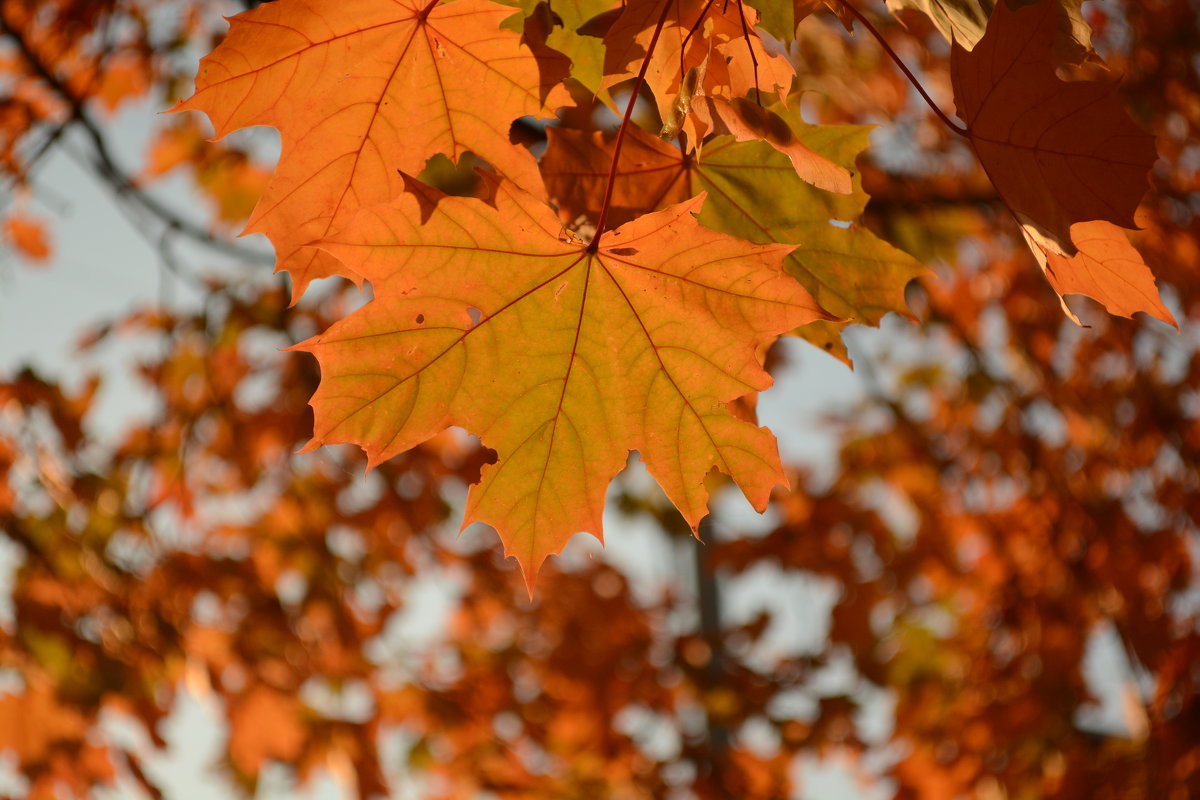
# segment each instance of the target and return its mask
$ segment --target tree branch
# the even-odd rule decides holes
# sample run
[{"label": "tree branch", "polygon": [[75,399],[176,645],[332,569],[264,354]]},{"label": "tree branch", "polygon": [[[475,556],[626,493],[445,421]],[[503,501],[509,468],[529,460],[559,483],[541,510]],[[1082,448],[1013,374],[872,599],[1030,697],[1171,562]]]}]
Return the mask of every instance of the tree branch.
[{"label": "tree branch", "polygon": [[[182,217],[140,188],[119,168],[108,147],[100,126],[89,114],[84,104],[54,73],[32,47],[22,33],[9,23],[8,19],[0,11],[0,33],[10,38],[15,44],[23,59],[37,76],[67,105],[69,116],[62,128],[76,124],[85,132],[92,145],[91,167],[107,183],[118,198],[129,201],[159,219],[170,232],[177,232],[209,248],[252,263],[274,264],[276,259],[265,253],[244,247],[212,234],[203,228]],[[62,131],[56,131],[40,150],[39,157],[60,137]]]}]

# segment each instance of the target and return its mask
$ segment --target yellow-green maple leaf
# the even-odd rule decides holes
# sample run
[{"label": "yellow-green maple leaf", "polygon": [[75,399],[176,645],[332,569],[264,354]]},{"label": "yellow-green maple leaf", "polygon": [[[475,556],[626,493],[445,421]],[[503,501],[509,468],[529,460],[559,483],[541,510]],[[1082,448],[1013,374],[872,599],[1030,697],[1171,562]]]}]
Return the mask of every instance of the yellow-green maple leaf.
[{"label": "yellow-green maple leaf", "polygon": [[[698,220],[707,227],[754,242],[798,245],[786,258],[783,267],[812,293],[821,307],[840,319],[876,326],[888,311],[907,313],[903,287],[925,269],[917,260],[855,223],[869,199],[855,174],[850,194],[827,192],[801,180],[787,157],[765,142],[739,142],[725,135],[708,142],[699,152],[685,156],[677,147],[632,127],[623,148],[612,200],[615,219],[627,219],[639,206],[676,203],[704,191],[709,197]],[[542,167],[549,192],[569,219],[595,211],[596,199],[602,192],[611,160],[612,136],[557,128],[551,131]],[[869,126],[811,126],[795,123],[796,139],[834,164],[850,169],[867,143]],[[837,335],[844,322],[831,322],[804,326],[796,333],[845,361],[849,358]]]}]

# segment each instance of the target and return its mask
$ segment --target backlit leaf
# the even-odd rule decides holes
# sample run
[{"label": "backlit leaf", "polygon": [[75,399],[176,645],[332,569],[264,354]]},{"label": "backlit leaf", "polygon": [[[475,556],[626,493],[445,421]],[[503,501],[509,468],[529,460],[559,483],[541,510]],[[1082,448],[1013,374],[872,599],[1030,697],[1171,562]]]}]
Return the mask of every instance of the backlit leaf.
[{"label": "backlit leaf", "polygon": [[456,160],[469,150],[525,186],[536,187],[536,164],[528,152],[509,143],[509,124],[522,115],[545,115],[568,100],[563,88],[543,84],[539,64],[518,33],[498,27],[513,9],[485,0],[458,0],[452,4],[414,0],[352,0],[334,5],[307,0],[277,0],[232,18],[229,36],[202,63],[195,96],[176,108],[204,110],[221,136],[246,126],[267,125],[280,129],[284,148],[275,176],[246,228],[266,234],[278,250],[278,268],[292,273],[297,297],[311,280],[336,274],[357,277],[322,251],[298,249],[344,222],[360,205],[385,202],[404,188],[397,170],[418,174],[428,159],[440,152]]},{"label": "backlit leaf", "polygon": [[[1054,53],[1056,64],[1080,64],[1089,59],[1099,60],[1092,48],[1092,31],[1083,14],[1082,7],[1083,0],[1056,0],[1052,5],[1057,16],[1058,28],[1055,41]],[[1014,11],[1042,0],[1005,0],[1008,7]]]},{"label": "backlit leaf", "polygon": [[894,11],[901,8],[909,8],[917,10],[929,17],[937,28],[947,39],[960,45],[970,51],[984,34],[989,17],[995,5],[994,0],[887,0],[887,7]]},{"label": "backlit leaf", "polygon": [[758,14],[751,8],[735,2],[709,4],[699,0],[630,0],[605,37],[605,88],[633,78],[638,74],[658,20],[664,12],[664,3],[672,3],[666,10],[666,23],[651,54],[646,75],[646,84],[654,95],[661,119],[668,119],[684,78],[691,69],[705,63],[701,94],[731,100],[752,96],[755,101],[766,103],[785,95],[792,82],[794,69],[786,59],[767,50],[754,28]]},{"label": "backlit leaf", "polygon": [[760,15],[760,27],[781,41],[787,41],[795,35],[797,25],[804,19],[815,11],[823,4],[833,6],[838,6],[837,0],[830,2],[822,0],[747,0],[747,4],[757,10]]},{"label": "backlit leaf", "polygon": [[[635,128],[630,130],[623,151],[612,203],[622,219],[629,218],[641,204],[652,202],[660,206],[682,201],[703,191],[709,196],[698,219],[704,226],[757,243],[777,242],[800,245],[784,260],[785,269],[807,288],[823,308],[838,318],[874,325],[889,311],[908,313],[903,296],[905,284],[925,269],[914,259],[855,223],[868,199],[856,182],[853,194],[837,194],[821,190],[799,179],[787,157],[763,142],[739,142],[724,136],[707,143],[700,153],[685,157],[679,149]],[[548,190],[568,218],[595,213],[595,199],[602,190],[611,158],[611,137],[566,129],[554,129],[542,164]],[[797,129],[797,139],[847,169],[866,145],[868,126],[810,126]],[[817,345],[845,357],[841,347],[826,347],[831,321],[820,326]],[[804,326],[797,334],[807,336],[810,326]]]},{"label": "backlit leaf", "polygon": [[994,12],[987,33],[971,53],[957,46],[952,55],[952,77],[959,116],[967,123],[971,143],[996,188],[1021,223],[1063,255],[1073,255],[1070,230],[1074,223],[1103,219],[1123,227],[1134,227],[1133,214],[1148,187],[1147,172],[1157,157],[1153,139],[1129,118],[1116,95],[1117,83],[1104,81],[1062,81],[1055,75],[1056,3],[1043,3],[1013,12],[1002,3]]},{"label": "backlit leaf", "polygon": [[563,231],[548,206],[504,183],[493,208],[473,199],[442,198],[421,226],[417,197],[402,195],[390,205],[366,210],[319,246],[344,260],[374,285],[376,297],[366,307],[299,347],[315,354],[322,366],[322,383],[312,402],[316,417],[313,447],[330,442],[353,442],[363,447],[375,465],[456,424],[477,435],[499,455],[469,494],[465,524],[480,520],[496,527],[508,553],[519,559],[530,586],[541,562],[580,530],[600,535],[606,487],[634,448],[694,529],[706,508],[705,476],[714,468],[732,476],[756,507],[764,508],[771,488],[783,480],[772,434],[736,418],[725,404],[771,385],[760,355],[776,335],[825,316],[807,291],[780,270],[790,246],[749,244],[699,226],[691,215],[701,208],[702,197],[638,219],[602,236],[596,253]]},{"label": "backlit leaf", "polygon": [[[1072,230],[1073,240],[1078,252],[1072,257],[1062,256],[1030,239],[1029,244],[1053,288],[1059,295],[1082,294],[1101,302],[1110,313],[1128,317],[1141,310],[1162,321],[1178,327],[1174,317],[1161,301],[1153,275],[1138,252],[1129,242],[1123,229],[1106,222],[1096,221],[1076,224]],[[1080,321],[1064,304],[1064,309],[1073,320]]]}]

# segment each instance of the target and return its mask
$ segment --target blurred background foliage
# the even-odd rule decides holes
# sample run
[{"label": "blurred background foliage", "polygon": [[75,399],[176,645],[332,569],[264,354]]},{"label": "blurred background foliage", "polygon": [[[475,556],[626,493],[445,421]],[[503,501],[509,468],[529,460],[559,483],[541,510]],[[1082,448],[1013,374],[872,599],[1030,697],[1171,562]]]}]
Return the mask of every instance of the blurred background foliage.
[{"label": "blurred background foliage", "polygon": [[[1109,317],[1087,300],[1071,306],[1089,328],[1069,322],[965,145],[935,120],[871,37],[851,36],[825,11],[804,21],[793,49],[809,122],[879,124],[862,168],[868,227],[933,268],[907,290],[917,324],[891,318],[852,349],[862,400],[830,411],[820,424],[836,443],[829,471],[797,468],[763,520],[735,512],[710,518],[699,545],[644,472],[630,470],[614,485],[612,539],[637,535],[648,570],[577,541],[544,569],[532,601],[489,530],[454,536],[464,490],[490,456],[467,437],[447,433],[363,476],[362,454],[340,447],[295,457],[312,429],[307,403],[318,378],[312,358],[281,352],[362,301],[350,284],[327,285],[294,308],[254,243],[233,239],[270,173],[247,139],[211,144],[196,117],[161,117],[142,163],[126,169],[113,154],[111,117],[123,104],[149,102],[162,109],[189,92],[197,58],[222,36],[231,4],[201,0],[0,0],[0,204],[6,269],[53,268],[54,218],[38,209],[39,177],[43,157],[68,145],[161,254],[162,267],[203,296],[194,309],[153,303],[88,332],[81,351],[138,341],[137,376],[154,409],[107,441],[94,436],[96,393],[113,377],[100,372],[64,386],[27,368],[0,374],[0,527],[10,598],[0,618],[0,740],[17,792],[35,799],[119,791],[162,796],[163,783],[148,766],[165,745],[164,723],[185,693],[217,705],[229,729],[213,777],[250,792],[269,763],[284,763],[302,780],[322,769],[361,797],[802,798],[815,764],[836,765],[866,798],[1200,798],[1200,585],[1196,568],[1200,506],[1200,5],[1193,0],[1087,3],[1095,38],[1135,119],[1156,136],[1160,155],[1135,238],[1182,327]],[[945,42],[923,15],[860,4],[944,107],[951,107]],[[163,175],[185,173],[208,213],[179,214],[153,190]],[[795,341],[772,352],[773,369],[804,377],[830,357]],[[245,264],[241,271],[214,271],[172,249],[182,239]],[[1106,699],[1084,673],[1096,648],[1109,652]],[[471,189],[462,172],[440,163],[430,178]]]}]

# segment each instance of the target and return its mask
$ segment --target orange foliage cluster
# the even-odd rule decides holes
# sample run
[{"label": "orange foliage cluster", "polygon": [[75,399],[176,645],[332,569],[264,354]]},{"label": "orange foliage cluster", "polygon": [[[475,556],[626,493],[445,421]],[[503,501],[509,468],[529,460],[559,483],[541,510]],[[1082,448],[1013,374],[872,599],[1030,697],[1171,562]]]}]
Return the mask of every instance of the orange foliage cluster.
[{"label": "orange foliage cluster", "polygon": [[[786,469],[792,489],[772,494],[775,527],[763,536],[723,536],[700,548],[690,534],[704,497],[679,504],[621,483],[620,510],[652,525],[681,568],[676,584],[646,587],[597,558],[547,561],[534,599],[494,548],[454,540],[451,504],[495,464],[496,454],[435,428],[390,449],[377,441],[369,477],[361,453],[331,446],[296,457],[314,428],[305,404],[338,367],[278,349],[389,308],[407,324],[438,313],[392,292],[345,321],[359,294],[346,281],[299,303],[285,289],[210,281],[208,303],[195,314],[146,309],[93,334],[85,348],[120,339],[149,343],[139,377],[157,401],[155,414],[104,446],[89,435],[100,376],[70,391],[27,370],[0,382],[0,534],[18,550],[10,619],[0,618],[0,668],[21,687],[0,697],[0,750],[13,753],[34,799],[85,793],[123,777],[159,794],[145,767],[153,752],[108,742],[94,731],[103,713],[141,723],[155,748],[180,690],[219,700],[231,730],[220,771],[250,791],[268,762],[286,762],[303,778],[332,764],[362,797],[411,790],[424,796],[781,798],[803,793],[802,755],[842,764],[872,790],[905,798],[1192,798],[1200,785],[1200,644],[1195,553],[1200,515],[1200,360],[1193,334],[1200,317],[1200,217],[1194,146],[1200,132],[1200,13],[1189,0],[1112,4],[1088,11],[1092,42],[1119,75],[1134,122],[1155,135],[1151,195],[1097,219],[1056,194],[1036,195],[1014,174],[999,178],[987,100],[959,104],[971,134],[963,137],[929,116],[891,65],[843,3],[727,3],[685,43],[700,5],[627,4],[653,26],[665,8],[680,70],[650,64],[655,107],[695,141],[712,126],[721,136],[688,153],[629,128],[608,205],[599,204],[615,142],[586,122],[596,109],[583,100],[551,134],[541,162],[491,129],[464,145],[502,174],[472,188],[492,203],[451,199],[394,171],[421,172],[425,156],[393,164],[362,185],[341,160],[284,164],[264,191],[292,197],[293,183],[333,182],[349,202],[305,219],[309,206],[248,206],[266,177],[242,152],[203,142],[192,122],[170,123],[150,154],[145,178],[185,167],[210,194],[222,220],[247,216],[271,237],[299,287],[323,272],[383,286],[401,279],[385,246],[360,259],[345,255],[357,236],[443,237],[469,208],[474,247],[490,234],[554,256],[640,265],[646,221],[685,226],[710,247],[769,254],[831,316],[877,323],[906,296],[920,326],[894,326],[856,359],[869,396],[829,420],[840,440],[837,470],[827,481]],[[4,36],[31,49],[1,51],[17,91],[0,105],[5,169],[36,192],[35,144],[61,123],[88,127],[117,97],[180,86],[164,55],[207,33],[210,18],[188,3],[175,38],[151,37],[138,3],[0,3]],[[613,4],[530,9],[523,31],[484,45],[435,19],[456,9],[503,18],[482,0],[457,0],[398,30],[421,31],[430,66],[457,48],[506,47],[528,90],[502,114],[530,114],[562,99],[545,47],[583,57],[626,22],[579,29]],[[951,97],[950,68],[997,48],[982,36],[948,63],[940,31],[971,32],[972,17],[918,14],[971,4],[897,2],[899,17],[861,12],[916,67],[934,98]],[[730,599],[745,582],[818,579],[836,589],[826,637],[810,649],[780,649],[797,610],[770,603],[754,618],[734,618]],[[1127,663],[1123,730],[1088,728],[1084,654],[1102,632]],[[432,575],[459,594],[440,638],[415,653],[390,628],[406,614],[426,613],[410,589]],[[738,218],[717,200],[748,169],[804,212],[753,236],[754,220],[790,207],[761,201]],[[753,71],[753,51],[765,77],[797,72],[791,101],[829,127],[806,127],[792,110],[721,93]],[[479,308],[496,286],[457,263],[433,272],[444,293]],[[770,32],[796,32],[784,55],[745,48],[738,13],[756,19]],[[1087,329],[1066,320],[1041,275],[1058,291],[1091,293],[1125,321],[1071,301]],[[1038,71],[1074,52],[1064,27],[1056,39],[1029,37]],[[322,134],[317,114],[284,131],[285,158]],[[1041,90],[1082,94],[1119,112],[1111,86],[1041,83]],[[900,134],[863,156],[866,121],[891,118]],[[1063,3],[1002,1],[992,20],[1031,14]],[[804,337],[837,353],[843,323],[830,320]],[[895,701],[887,731],[866,724],[884,690]],[[1150,166],[1146,140],[1121,116],[1140,171]],[[402,219],[350,206],[383,199],[411,209]],[[115,19],[134,38],[115,49],[96,34]],[[601,72],[574,72],[578,85],[620,94]],[[749,350],[799,321],[764,321]],[[698,221],[689,205],[633,218],[708,191]],[[767,119],[777,135],[757,142],[737,131]],[[540,195],[509,182],[529,169],[545,187]],[[638,199],[639,168],[664,178]],[[357,692],[370,701],[354,714],[335,701]],[[753,418],[753,397],[728,411],[731,420]],[[597,248],[575,239],[600,222]],[[855,170],[851,186],[814,186]],[[641,64],[615,54],[611,75]],[[873,263],[880,281],[848,281]],[[1160,300],[1141,258],[1168,288]],[[358,95],[333,93],[352,116]],[[1131,219],[1138,256],[1123,244]],[[1147,316],[1178,320],[1183,335]],[[281,0],[255,13],[285,15]],[[1056,119],[1032,119],[1040,137]],[[1128,181],[1115,169],[1095,181]]]},{"label": "orange foliage cluster", "polygon": [[[589,8],[575,32],[549,8],[518,15],[491,0],[358,0],[341,7],[282,0],[232,18],[230,34],[201,64],[194,95],[174,109],[205,111],[220,136],[256,124],[278,128],[284,145],[278,166],[247,227],[270,237],[300,297],[312,280],[336,275],[373,285],[376,299],[343,323],[298,346],[317,355],[325,377],[313,402],[317,428],[310,446],[346,442],[364,448],[371,466],[457,424],[498,454],[469,496],[465,522],[488,522],[532,583],[542,563],[581,529],[602,538],[601,512],[607,486],[634,449],[695,531],[705,511],[711,470],[730,476],[760,512],[773,486],[786,484],[770,433],[733,414],[736,402],[769,385],[759,366],[771,339],[808,323],[826,323],[810,337],[835,348],[828,322],[877,322],[887,311],[905,312],[900,290],[917,269],[870,236],[845,242],[833,195],[854,195],[853,153],[838,146],[854,133],[804,125],[788,111],[796,65],[763,43],[757,11],[743,4],[650,0]],[[1125,239],[1156,156],[1154,141],[1124,113],[1113,79],[1056,75],[1092,56],[1087,26],[1070,0],[1007,1],[983,18],[971,51],[955,42],[951,60],[953,94],[965,127],[948,119],[902,63],[898,64],[950,129],[966,139],[1058,292],[1090,294],[1121,314],[1144,310],[1173,323],[1139,254]],[[509,133],[522,118],[545,118],[627,84],[630,97],[610,146],[601,134],[549,139],[542,163]],[[442,193],[423,190],[414,177],[436,155],[458,162],[468,151],[490,167],[495,198],[442,202]],[[654,148],[647,132],[636,164],[622,165],[622,150],[641,91],[653,98],[661,130],[680,156],[645,160]],[[710,187],[686,179],[705,151],[738,144],[760,147],[739,150],[703,226],[696,220]],[[642,214],[614,230],[610,213],[623,165],[627,185],[666,169],[668,184],[652,178],[637,203],[621,197],[621,214]],[[577,38],[603,38],[603,67],[594,86],[595,68]],[[751,173],[774,153],[790,165],[768,182]],[[842,9],[878,38],[876,27],[851,3]],[[546,181],[575,202],[551,205]],[[806,4],[780,36],[791,44]],[[574,115],[575,123],[597,128],[596,115]],[[770,250],[754,248],[746,239],[788,245]]]}]

